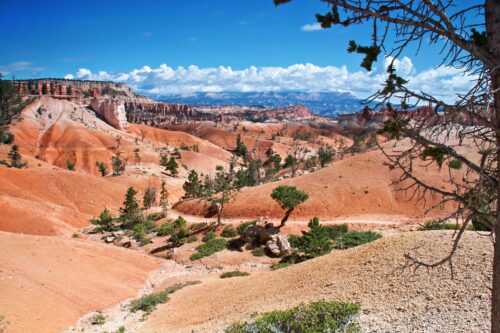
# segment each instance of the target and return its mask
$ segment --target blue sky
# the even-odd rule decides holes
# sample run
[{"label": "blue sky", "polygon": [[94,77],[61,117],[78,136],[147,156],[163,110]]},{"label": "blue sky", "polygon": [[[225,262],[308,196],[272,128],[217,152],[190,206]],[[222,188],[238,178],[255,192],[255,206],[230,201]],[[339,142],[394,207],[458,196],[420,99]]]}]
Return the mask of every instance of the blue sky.
[{"label": "blue sky", "polygon": [[[370,30],[367,26],[323,30],[305,31],[303,26],[315,23],[314,13],[324,13],[328,10],[324,2],[309,0],[295,0],[290,4],[275,8],[272,0],[214,0],[178,1],[174,0],[154,1],[112,1],[108,0],[62,1],[0,0],[0,43],[2,51],[0,55],[0,71],[19,78],[60,77],[70,74],[75,78],[118,79],[128,82],[132,71],[146,68],[147,78],[135,79],[131,84],[140,90],[152,89],[161,83],[158,74],[162,64],[173,70],[178,78],[169,85],[191,84],[194,76],[179,78],[178,67],[188,69],[191,64],[200,69],[224,67],[236,71],[243,71],[254,66],[258,69],[263,67],[282,68],[297,65],[313,64],[309,69],[319,74],[308,77],[309,81],[319,79],[317,75],[332,79],[332,74],[325,75],[320,71],[330,65],[340,69],[345,67],[350,75],[359,71],[366,72],[360,69],[361,56],[348,54],[346,50],[349,39],[369,42]],[[241,87],[220,83],[205,89],[202,81],[213,75],[219,75],[220,71],[203,72],[195,71],[199,77],[197,83],[188,89],[165,89],[158,87],[160,92],[189,92],[199,90],[259,89],[254,80],[252,84]],[[436,50],[425,49],[420,55],[406,54],[411,63],[411,75],[430,70],[436,65]],[[304,75],[304,71],[288,70],[286,80],[263,86],[262,89],[287,90],[286,85],[300,89],[301,85],[289,82],[294,76]],[[304,87],[305,90],[321,90],[321,84]],[[328,86],[326,90],[338,90],[336,86]],[[274,74],[263,75],[264,81]],[[98,75],[100,71],[106,72],[107,76]],[[378,68],[384,67],[382,58]],[[156,75],[157,80],[149,80]],[[125,73],[130,76],[118,76]]]}]

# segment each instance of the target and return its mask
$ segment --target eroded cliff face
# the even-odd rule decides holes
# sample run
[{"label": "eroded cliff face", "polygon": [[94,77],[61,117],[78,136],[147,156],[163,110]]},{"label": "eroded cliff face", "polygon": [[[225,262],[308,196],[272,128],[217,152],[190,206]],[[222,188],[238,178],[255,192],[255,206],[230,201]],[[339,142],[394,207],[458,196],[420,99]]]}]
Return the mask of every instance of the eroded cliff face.
[{"label": "eroded cliff face", "polygon": [[124,103],[122,100],[109,98],[103,98],[93,97],[90,102],[90,107],[98,114],[109,124],[114,127],[121,130],[128,130],[128,124],[126,112]]},{"label": "eroded cliff face", "polygon": [[301,105],[279,108],[228,106],[218,107],[191,107],[185,104],[178,104],[160,103],[148,98],[134,93],[128,85],[122,83],[95,81],[88,81],[57,79],[38,79],[34,80],[16,80],[12,82],[20,96],[48,96],[59,99],[64,99],[80,105],[88,105],[99,115],[112,126],[121,130],[127,130],[129,122],[159,127],[175,124],[193,123],[202,121],[225,122],[240,121],[244,120],[260,122],[295,121],[310,119],[314,116],[306,107]]}]

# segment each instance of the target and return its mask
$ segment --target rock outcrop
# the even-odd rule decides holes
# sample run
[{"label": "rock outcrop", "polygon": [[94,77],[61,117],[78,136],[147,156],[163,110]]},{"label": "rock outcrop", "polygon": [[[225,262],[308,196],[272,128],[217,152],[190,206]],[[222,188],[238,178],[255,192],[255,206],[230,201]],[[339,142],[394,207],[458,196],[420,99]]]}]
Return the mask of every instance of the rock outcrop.
[{"label": "rock outcrop", "polygon": [[215,107],[191,107],[185,104],[160,103],[148,98],[134,93],[130,87],[123,83],[82,80],[50,79],[35,79],[31,80],[16,80],[12,81],[17,93],[22,96],[50,96],[54,98],[69,100],[77,104],[88,105],[99,115],[111,125],[120,130],[127,130],[128,122],[144,124],[160,128],[169,125],[192,123],[203,121],[222,122],[240,121],[245,120],[256,122],[298,121],[312,118],[313,114],[304,105],[276,108],[231,106]]},{"label": "rock outcrop", "polygon": [[123,130],[127,130],[128,126],[127,115],[126,116],[125,106],[123,101],[119,99],[103,98],[93,97],[90,102],[90,107],[99,115],[109,124],[118,129]]}]

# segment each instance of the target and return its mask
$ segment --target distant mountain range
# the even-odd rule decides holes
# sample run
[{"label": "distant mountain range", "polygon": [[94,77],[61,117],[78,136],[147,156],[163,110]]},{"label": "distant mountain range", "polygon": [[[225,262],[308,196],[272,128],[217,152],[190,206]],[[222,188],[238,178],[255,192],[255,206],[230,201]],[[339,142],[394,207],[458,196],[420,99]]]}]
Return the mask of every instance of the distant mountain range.
[{"label": "distant mountain range", "polygon": [[279,107],[290,106],[300,104],[307,106],[310,111],[319,115],[331,117],[341,114],[359,112],[362,108],[361,100],[356,97],[352,94],[347,92],[230,92],[212,93],[199,93],[172,95],[165,95],[157,96],[151,95],[147,96],[159,101],[169,103],[183,103],[194,106],[205,106],[209,105],[216,106],[229,105],[250,106]]}]

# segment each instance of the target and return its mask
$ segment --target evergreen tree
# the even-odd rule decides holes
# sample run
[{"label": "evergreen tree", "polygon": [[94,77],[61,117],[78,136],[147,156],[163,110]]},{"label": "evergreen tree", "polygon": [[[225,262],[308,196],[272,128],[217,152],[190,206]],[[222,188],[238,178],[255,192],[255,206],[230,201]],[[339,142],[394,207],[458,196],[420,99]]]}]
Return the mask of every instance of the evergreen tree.
[{"label": "evergreen tree", "polygon": [[161,183],[160,198],[160,206],[164,209],[162,210],[166,210],[168,203],[168,191],[166,187],[166,183],[163,178]]},{"label": "evergreen tree", "polygon": [[305,191],[300,190],[293,186],[282,185],[275,188],[272,192],[271,197],[279,203],[282,209],[285,209],[286,211],[285,215],[281,221],[280,227],[284,226],[290,215],[295,208],[297,206],[308,199],[308,195]]},{"label": "evergreen tree", "polygon": [[98,167],[99,171],[103,177],[107,175],[108,173],[107,167],[105,163],[104,162],[96,161],[96,166]]},{"label": "evergreen tree", "polygon": [[299,249],[305,254],[309,257],[315,257],[323,255],[328,253],[332,250],[333,246],[329,235],[326,229],[321,227],[319,221],[319,217],[313,217],[308,224],[310,231],[302,231],[303,235],[300,239],[299,244]]},{"label": "evergreen tree", "polygon": [[165,167],[171,174],[174,178],[175,177],[178,175],[178,170],[179,166],[174,157],[172,156],[171,156],[168,161]]},{"label": "evergreen tree", "polygon": [[132,187],[129,187],[127,191],[123,205],[120,209],[121,214],[120,219],[122,222],[124,228],[132,228],[143,221],[143,217],[139,207],[139,205],[135,197],[138,192]]},{"label": "evergreen tree", "polygon": [[331,162],[332,161],[334,156],[335,156],[335,151],[330,145],[324,146],[323,145],[319,148],[318,152],[318,156],[320,163],[321,168],[325,167],[326,164]]},{"label": "evergreen tree", "polygon": [[112,159],[111,163],[113,171],[113,176],[117,176],[122,174],[125,170],[127,163],[127,159],[122,159],[121,156],[121,152],[116,152]]},{"label": "evergreen tree", "polygon": [[197,197],[195,198],[201,197],[202,193],[202,184],[199,178],[198,174],[195,170],[191,170],[188,176],[188,180],[184,183],[183,188],[188,196]]},{"label": "evergreen tree", "polygon": [[161,153],[160,155],[160,159],[159,163],[161,167],[162,166],[166,168],[168,164],[168,158],[166,154],[165,153]]},{"label": "evergreen tree", "polygon": [[155,186],[149,185],[146,190],[143,197],[143,205],[145,209],[149,209],[150,208],[156,204],[156,199],[157,189]]},{"label": "evergreen tree", "polygon": [[26,166],[27,164],[26,162],[22,162],[22,158],[21,155],[18,150],[19,150],[19,147],[15,144],[13,144],[9,153],[8,154],[9,159],[10,157],[11,163],[10,161],[10,166],[16,168],[22,168]]},{"label": "evergreen tree", "polygon": [[101,232],[106,232],[113,231],[114,228],[113,223],[113,219],[108,209],[106,207],[100,214],[98,219],[93,219],[92,218],[91,223],[97,226],[97,230]]},{"label": "evergreen tree", "polygon": [[244,159],[246,159],[247,158],[248,150],[247,148],[242,141],[241,136],[242,135],[238,133],[237,135],[236,142],[236,146],[235,155],[242,157]]},{"label": "evergreen tree", "polygon": [[67,160],[66,163],[67,169],[71,171],[75,171],[75,165],[73,161],[69,160]]}]

